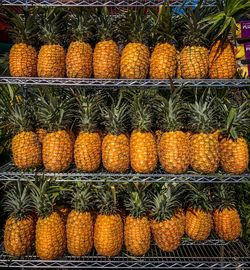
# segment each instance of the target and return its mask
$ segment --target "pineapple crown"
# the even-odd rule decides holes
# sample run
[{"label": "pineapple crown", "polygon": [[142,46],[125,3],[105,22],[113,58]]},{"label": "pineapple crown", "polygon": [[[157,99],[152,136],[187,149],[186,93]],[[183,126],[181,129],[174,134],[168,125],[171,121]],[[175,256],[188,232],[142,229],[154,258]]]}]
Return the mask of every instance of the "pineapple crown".
[{"label": "pineapple crown", "polygon": [[40,41],[46,44],[61,44],[63,37],[62,33],[64,32],[65,25],[63,19],[63,9],[59,7],[40,7],[38,10],[38,17],[39,29],[39,37]]},{"label": "pineapple crown", "polygon": [[38,120],[39,126],[43,128],[46,128],[49,132],[61,130],[64,130],[70,127],[72,120],[74,116],[74,112],[73,108],[75,104],[75,98],[68,94],[64,95],[60,93],[60,89],[54,88],[44,89],[44,91],[40,89],[35,93],[36,101],[36,112]]},{"label": "pineapple crown", "polygon": [[186,192],[185,201],[187,205],[187,207],[203,210],[203,211],[208,212],[212,211],[212,204],[210,187],[199,184],[195,184],[187,183],[186,186],[185,190]]},{"label": "pineapple crown", "polygon": [[2,15],[5,21],[8,23],[9,27],[8,31],[11,38],[14,42],[15,43],[23,43],[32,45],[36,43],[36,42],[37,36],[36,38],[38,27],[36,23],[35,24],[37,13],[36,15],[36,10],[33,8],[26,9],[22,9],[22,14],[17,14],[10,9],[6,7],[1,7],[4,11]]},{"label": "pineapple crown", "polygon": [[236,203],[235,190],[233,186],[225,184],[218,184],[214,186],[213,199],[213,203],[215,208],[221,211],[222,211],[225,209],[233,209],[236,207]]},{"label": "pineapple crown", "polygon": [[76,97],[76,99],[78,106],[78,110],[77,108],[78,113],[77,115],[78,121],[78,125],[81,129],[85,131],[90,132],[94,131],[98,129],[98,123],[101,117],[100,116],[100,104],[102,104],[103,100],[103,95],[100,93],[94,94],[88,93],[87,89],[81,89],[78,93]]},{"label": "pineapple crown", "polygon": [[114,98],[114,97],[110,96],[111,100],[111,105],[109,106],[105,104],[104,106],[100,106],[101,114],[103,119],[103,123],[107,131],[112,134],[117,135],[121,134],[126,132],[127,127],[128,115],[129,115],[128,102],[124,100],[122,92],[119,92],[118,96]]},{"label": "pineapple crown", "polygon": [[190,129],[194,132],[202,132],[209,133],[213,131],[218,128],[218,124],[217,120],[218,114],[218,109],[216,106],[216,96],[211,93],[210,89],[206,90],[203,91],[202,95],[198,95],[197,89],[196,88],[195,95],[195,99],[194,103],[189,103],[188,106],[189,123]]},{"label": "pineapple crown", "polygon": [[242,16],[249,11],[250,5],[250,0],[216,0],[216,4],[217,8],[215,12],[208,16],[203,19],[203,22],[207,24],[209,27],[206,33],[207,36],[212,36],[213,40],[219,39],[224,42],[227,40],[230,33],[233,35],[234,40],[236,40],[236,28],[237,28],[236,24],[238,19]]},{"label": "pineapple crown", "polygon": [[93,37],[93,33],[94,29],[92,17],[91,15],[92,9],[89,9],[80,7],[74,8],[72,7],[69,11],[67,15],[68,23],[68,30],[70,37],[70,39],[74,41],[89,42],[91,41]]},{"label": "pineapple crown", "polygon": [[185,114],[185,106],[183,105],[182,94],[182,87],[174,89],[172,86],[172,90],[167,98],[159,94],[156,98],[156,102],[154,103],[155,109],[157,113],[158,123],[157,122],[159,129],[160,129],[164,131],[172,131],[181,130],[183,127],[183,122]]},{"label": "pineapple crown", "polygon": [[30,192],[32,203],[33,208],[39,217],[44,218],[48,217],[52,212],[55,205],[55,202],[63,188],[62,187],[58,185],[54,185],[54,184],[53,180],[47,179],[46,180],[44,176],[42,177],[37,177],[34,182],[29,182],[30,186],[31,194]]},{"label": "pineapple crown", "polygon": [[70,192],[71,202],[72,208],[79,212],[85,212],[90,210],[93,205],[93,201],[92,186],[90,183],[76,182],[71,188]]},{"label": "pineapple crown", "polygon": [[147,211],[149,210],[150,204],[150,197],[147,191],[148,191],[149,185],[144,185],[146,184],[141,185],[137,183],[129,183],[129,184],[126,188],[126,194],[125,198],[124,203],[126,209],[133,217],[138,218],[146,215]]},{"label": "pineapple crown", "polygon": [[30,193],[29,186],[27,185],[24,186],[23,182],[19,181],[18,180],[15,184],[11,183],[11,185],[4,198],[3,207],[4,207],[4,211],[10,216],[18,220],[22,219],[23,218],[29,213],[30,213],[32,209],[31,204],[31,199],[29,195]]},{"label": "pineapple crown", "polygon": [[116,214],[118,211],[119,204],[117,187],[113,184],[107,183],[104,183],[97,185],[94,190],[95,194],[95,203],[97,208],[101,214],[108,215]]},{"label": "pineapple crown", "polygon": [[180,199],[180,195],[177,190],[173,186],[169,185],[165,186],[159,191],[155,193],[157,194],[153,194],[153,200],[151,203],[151,215],[155,220],[159,222],[163,221],[167,219],[171,219],[176,213],[177,211],[181,206]]}]

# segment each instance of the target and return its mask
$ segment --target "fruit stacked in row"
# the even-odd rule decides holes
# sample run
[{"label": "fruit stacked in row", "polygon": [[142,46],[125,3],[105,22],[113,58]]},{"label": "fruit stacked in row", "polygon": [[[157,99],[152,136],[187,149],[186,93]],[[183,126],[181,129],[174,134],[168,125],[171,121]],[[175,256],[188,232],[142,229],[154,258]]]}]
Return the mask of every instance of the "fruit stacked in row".
[{"label": "fruit stacked in row", "polygon": [[[212,78],[233,78],[236,73],[236,64],[234,50],[229,38],[230,31],[236,37],[236,20],[247,11],[250,5],[248,0],[237,1],[231,0],[229,1],[217,1],[217,9],[209,10],[203,7],[201,0],[195,9],[185,8],[183,16],[174,17],[170,6],[163,6],[156,11],[140,9],[126,12],[117,17],[109,15],[107,8],[102,10],[84,9],[72,9],[68,11],[58,8],[50,8],[30,9],[29,14],[25,11],[24,16],[16,15],[10,11],[6,11],[6,18],[11,25],[10,33],[15,43],[11,49],[9,63],[11,76],[34,77],[65,77],[89,78],[93,74],[95,78],[119,78],[134,79],[146,79],[149,73],[151,79],[167,79],[177,77],[189,79]],[[37,32],[42,45],[37,56],[34,45]],[[66,53],[63,46],[67,38],[70,44]],[[118,42],[124,45],[120,56]],[[66,15],[68,23],[65,30],[64,20]],[[92,48],[92,41],[96,41],[96,45]],[[151,57],[149,47],[153,47]],[[212,41],[210,45],[208,40]]]},{"label": "fruit stacked in row", "polygon": [[[178,174],[186,172],[189,166],[195,171],[208,174],[216,172],[220,166],[226,173],[242,174],[248,168],[248,146],[244,137],[249,131],[249,100],[242,91],[232,98],[227,91],[221,98],[216,91],[212,94],[210,90],[205,90],[201,93],[196,92],[189,101],[184,99],[181,89],[173,89],[169,92],[162,92],[154,90],[123,90],[108,94],[104,91],[94,93],[86,89],[67,91],[58,88],[34,89],[29,94],[27,100],[17,98],[19,88],[11,86],[2,86],[0,100],[1,106],[0,119],[3,127],[13,131],[12,152],[14,164],[21,169],[34,168],[43,165],[47,171],[56,172],[62,172],[69,168],[73,160],[79,170],[87,172],[95,172],[100,167],[101,161],[106,170],[113,173],[121,173],[126,171],[131,167],[136,173],[151,173],[156,169],[158,158],[162,168],[169,173]],[[73,124],[77,129],[76,138],[71,130]],[[153,133],[152,129],[156,129],[156,135]]]},{"label": "fruit stacked in row", "polygon": [[[185,186],[159,185],[154,186],[145,184],[127,184],[119,187],[113,184],[101,184],[93,185],[88,183],[78,182],[64,187],[58,186],[55,182],[41,178],[26,185],[20,182],[11,186],[7,192],[4,203],[4,209],[9,215],[5,225],[4,234],[4,249],[11,256],[25,256],[31,249],[34,240],[37,256],[42,259],[51,260],[63,255],[67,250],[69,254],[76,256],[83,256],[88,254],[94,247],[99,255],[111,257],[119,255],[124,244],[127,252],[134,256],[144,256],[150,248],[151,234],[158,247],[165,252],[171,252],[177,249],[185,232],[192,240],[201,241],[208,239],[214,223],[214,229],[219,237],[227,241],[235,240],[240,236],[241,230],[240,218],[235,206],[233,190],[228,186],[221,185],[213,188],[213,193],[208,187],[191,185]],[[69,195],[71,208],[65,212],[56,208],[57,195],[66,190]],[[180,201],[186,198],[185,212]]]}]

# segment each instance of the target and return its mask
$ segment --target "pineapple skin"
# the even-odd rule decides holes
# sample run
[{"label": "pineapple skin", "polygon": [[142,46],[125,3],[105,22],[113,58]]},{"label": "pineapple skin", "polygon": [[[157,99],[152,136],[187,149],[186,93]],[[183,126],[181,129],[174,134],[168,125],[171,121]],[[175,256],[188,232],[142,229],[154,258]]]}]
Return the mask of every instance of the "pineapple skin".
[{"label": "pineapple skin", "polygon": [[213,215],[214,223],[214,227],[217,234],[220,238],[226,241],[231,241],[235,240],[240,237],[241,231],[241,224],[240,217],[237,210],[235,208],[231,209],[224,209],[221,211],[217,209],[215,210]]},{"label": "pineapple skin", "polygon": [[102,41],[97,43],[94,50],[93,61],[94,77],[100,79],[104,78],[110,79],[114,79],[118,78],[119,74],[120,63],[120,59],[118,45],[112,40],[108,40],[106,41]]},{"label": "pineapple skin", "polygon": [[130,159],[129,152],[130,154],[129,139],[125,134],[115,135],[111,134],[107,134],[104,138],[102,144],[102,159],[103,165],[107,171],[112,172],[125,172],[129,167]]},{"label": "pineapple skin", "polygon": [[73,153],[73,144],[67,131],[62,130],[56,132],[48,133],[45,138],[43,142],[43,161],[45,169],[52,172],[61,172],[67,169],[70,165],[72,161]]},{"label": "pineapple skin", "polygon": [[4,248],[6,253],[11,256],[23,256],[27,254],[32,247],[32,244],[35,239],[35,220],[33,216],[29,215],[24,218],[20,220],[17,220],[11,217],[8,218],[5,224],[4,231]]},{"label": "pineapple skin", "polygon": [[164,132],[162,135],[158,144],[158,154],[160,163],[162,167],[166,172],[175,174],[184,173],[187,169],[189,165],[189,139],[187,134],[181,131],[176,131],[174,132]]},{"label": "pineapple skin", "polygon": [[24,43],[17,43],[12,46],[10,51],[9,58],[9,63],[10,75],[14,77],[36,77],[37,75],[37,53],[34,47],[31,46]]},{"label": "pineapple skin", "polygon": [[150,132],[142,132],[134,130],[131,135],[130,142],[130,154],[131,166],[134,171],[138,173],[149,173],[155,170],[155,169],[157,165],[157,150],[156,141],[154,135]]},{"label": "pineapple skin", "polygon": [[34,132],[26,132],[24,131],[14,136],[12,140],[12,152],[14,164],[20,169],[23,169],[34,168],[41,165],[42,163],[42,154],[41,145],[37,136]]},{"label": "pineapple skin", "polygon": [[93,219],[90,212],[79,212],[75,210],[72,210],[69,214],[67,220],[66,230],[67,238],[67,247],[69,254],[73,255],[74,256],[83,256],[87,254],[92,250],[93,244]]},{"label": "pineapple skin", "polygon": [[150,54],[149,50],[147,46],[141,43],[128,43],[125,47],[122,52],[121,60],[120,71],[121,78],[126,79],[144,79],[148,76],[150,58]]},{"label": "pineapple skin", "polygon": [[172,45],[168,43],[163,43],[161,44],[157,44],[154,49],[151,55],[150,62],[150,78],[153,79],[165,79],[174,78],[176,74],[177,66],[177,52],[175,46]]},{"label": "pineapple skin", "polygon": [[36,226],[36,251],[37,255],[40,259],[47,260],[52,260],[64,254],[66,246],[66,237],[65,226],[64,222],[59,213],[53,211],[48,217],[44,218],[38,218]]},{"label": "pineapple skin", "polygon": [[187,235],[192,239],[196,241],[202,241],[206,240],[209,236],[211,232],[213,223],[212,214],[199,209],[194,209],[189,208],[186,213],[186,225],[185,230]]},{"label": "pineapple skin", "polygon": [[159,222],[154,220],[151,221],[151,227],[154,239],[158,247],[162,250],[166,252],[171,252],[175,250],[180,246],[181,242],[181,238],[182,236],[180,228],[180,223],[179,219],[175,216],[174,215],[171,219],[167,219],[163,221]]},{"label": "pineapple skin", "polygon": [[77,138],[75,142],[74,149],[74,156],[76,167],[80,170],[88,172],[92,172],[96,171],[99,167],[101,162],[101,143],[102,143],[100,135],[98,132],[85,132],[81,131]]},{"label": "pineapple skin", "polygon": [[209,77],[212,79],[232,79],[235,75],[237,70],[236,63],[235,55],[233,46],[230,41],[226,42],[222,47],[222,42],[219,40],[212,45],[209,56]]},{"label": "pineapple skin", "polygon": [[137,256],[141,256],[145,255],[148,251],[150,247],[150,223],[147,217],[144,217],[136,218],[132,216],[127,216],[125,220],[124,236],[125,246],[127,251],[132,255]]},{"label": "pineapple skin", "polygon": [[90,44],[84,42],[74,41],[76,42],[71,42],[67,51],[66,58],[66,69],[67,77],[74,78],[90,78],[92,74],[92,70],[93,52]]},{"label": "pineapple skin", "polygon": [[184,212],[182,208],[179,208],[175,216],[177,217],[178,220],[179,218],[179,229],[182,237],[184,235],[185,231],[186,221],[186,217]]},{"label": "pineapple skin", "polygon": [[40,128],[35,131],[35,132],[38,137],[40,143],[42,144],[44,140],[45,136],[46,138],[47,133],[46,129]]},{"label": "pineapple skin", "polygon": [[202,46],[186,46],[181,50],[180,54],[180,58],[179,62],[181,77],[185,79],[199,79],[206,78],[208,74],[209,64],[209,53],[208,49]]},{"label": "pineapple skin", "polygon": [[98,214],[95,222],[94,233],[94,245],[96,250],[99,255],[111,257],[109,256],[115,256],[119,254],[122,248],[123,240],[123,224],[121,216],[118,214],[110,215]]},{"label": "pineapple skin", "polygon": [[241,174],[245,171],[247,170],[249,161],[248,145],[246,140],[243,138],[239,138],[235,140],[225,138],[220,141],[220,152],[221,156],[220,159],[221,166],[225,172],[230,173],[237,174]]},{"label": "pineapple skin", "polygon": [[193,169],[194,170],[201,173],[215,173],[219,166],[219,147],[218,134],[216,133],[200,133],[196,134],[192,134],[190,137],[190,163]]},{"label": "pineapple skin", "polygon": [[39,77],[54,77],[61,78],[65,76],[65,51],[63,47],[59,45],[43,45],[40,50],[38,56],[37,72]]}]

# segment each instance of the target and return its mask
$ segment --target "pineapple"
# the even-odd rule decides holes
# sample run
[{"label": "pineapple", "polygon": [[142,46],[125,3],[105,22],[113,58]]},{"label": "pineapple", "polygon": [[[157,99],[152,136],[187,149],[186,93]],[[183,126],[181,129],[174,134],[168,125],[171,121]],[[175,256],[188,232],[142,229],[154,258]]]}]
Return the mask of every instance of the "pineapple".
[{"label": "pineapple", "polygon": [[90,10],[79,8],[75,9],[71,9],[69,13],[68,20],[69,21],[68,26],[70,31],[71,37],[70,36],[71,42],[67,51],[66,58],[66,69],[67,77],[74,78],[87,78],[91,77],[92,73],[92,69],[93,51],[91,46],[89,43],[93,35],[92,33],[93,29],[92,22],[90,14]]},{"label": "pineapple", "polygon": [[44,91],[40,90],[40,91],[36,93],[37,99],[37,116],[43,127],[47,127],[48,132],[46,136],[43,141],[42,155],[43,157],[43,163],[46,170],[52,172],[61,172],[66,170],[70,165],[72,161],[73,155],[73,143],[66,129],[68,128],[71,122],[72,114],[72,108],[74,104],[74,98],[67,96],[60,95],[60,92],[52,91],[55,89],[44,89]]},{"label": "pineapple", "polygon": [[149,173],[154,171],[157,165],[157,153],[156,140],[154,134],[150,131],[152,126],[153,119],[152,110],[151,104],[149,104],[150,96],[149,92],[147,94],[141,91],[140,92],[133,94],[131,104],[131,119],[133,130],[130,139],[130,154],[131,166],[134,171],[138,173]]},{"label": "pineapple", "polygon": [[106,256],[115,256],[119,254],[122,248],[123,240],[123,224],[122,219],[118,211],[118,203],[116,187],[110,184],[104,184],[96,187],[95,191],[96,193],[96,206],[99,211],[96,218],[95,222],[94,231],[94,245],[96,250],[99,255]]},{"label": "pineapple", "polygon": [[184,173],[187,169],[189,165],[189,138],[187,134],[181,130],[183,127],[183,118],[185,113],[184,108],[182,101],[182,92],[181,88],[179,89],[172,89],[172,93],[170,93],[168,98],[163,98],[165,97],[159,95],[157,99],[156,107],[158,115],[159,121],[159,127],[163,132],[157,144],[159,160],[162,167],[166,172],[171,173]]},{"label": "pineapple", "polygon": [[124,238],[126,250],[133,256],[141,256],[145,255],[148,251],[150,247],[150,223],[146,214],[148,210],[149,204],[149,196],[145,193],[147,193],[148,185],[140,186],[137,184],[132,184],[132,188],[131,185],[125,197],[125,207],[129,214],[125,219]]},{"label": "pineapple", "polygon": [[173,38],[172,15],[172,11],[170,6],[163,5],[159,10],[159,13],[152,12],[152,17],[154,22],[153,29],[153,38],[156,44],[151,55],[150,62],[150,79],[167,79],[175,77],[177,69],[177,51],[175,45],[173,44],[174,36]]},{"label": "pineapple", "polygon": [[78,125],[81,131],[77,137],[74,148],[74,156],[76,167],[80,170],[88,172],[92,172],[96,171],[99,167],[101,162],[101,147],[102,139],[100,134],[98,131],[98,120],[100,120],[100,115],[99,106],[102,102],[102,98],[98,95],[88,94],[86,90],[82,90],[77,97],[79,115],[78,113]]},{"label": "pineapple", "polygon": [[89,253],[93,246],[93,219],[90,210],[91,205],[92,207],[92,194],[91,190],[92,186],[88,183],[81,183],[77,182],[71,189],[71,198],[72,210],[69,214],[67,220],[66,230],[67,240],[67,246],[69,254],[76,256],[83,256]]},{"label": "pineapple", "polygon": [[43,260],[52,260],[57,258],[63,255],[65,251],[66,245],[66,239],[65,224],[62,218],[58,212],[54,211],[54,202],[60,190],[60,187],[55,185],[50,180],[42,178],[37,179],[37,182],[30,182],[31,192],[31,197],[33,204],[33,206],[38,216],[38,219],[36,225],[36,239],[35,241],[36,253],[39,258]]},{"label": "pineapple", "polygon": [[175,250],[179,247],[181,243],[182,233],[181,224],[182,222],[177,215],[180,205],[178,201],[178,197],[177,194],[173,194],[172,188],[169,186],[166,188],[164,188],[156,193],[153,198],[151,212],[152,219],[151,223],[151,227],[154,239],[158,247],[162,250],[166,252],[171,252]]},{"label": "pineapple", "polygon": [[13,134],[15,134],[11,141],[11,146],[13,161],[16,167],[23,170],[30,168],[34,168],[39,166],[42,164],[42,160],[41,145],[39,141],[38,136],[32,130],[32,119],[32,108],[33,107],[29,106],[31,100],[29,98],[26,101],[18,98],[18,92],[20,89],[11,85],[7,85],[5,86],[1,86],[0,102],[1,112],[1,124],[3,128],[7,128],[11,130]]},{"label": "pineapple", "polygon": [[204,23],[208,24],[209,27],[207,31],[207,34],[214,42],[211,47],[209,57],[209,74],[210,78],[215,79],[230,79],[235,76],[237,71],[235,54],[233,45],[229,39],[229,35],[232,34],[234,41],[236,41],[236,28],[237,30],[236,22],[240,17],[247,13],[250,7],[250,3],[249,0],[243,0],[239,1],[231,0],[226,1],[216,1],[217,5],[217,11],[214,13],[204,18]]},{"label": "pineapple", "polygon": [[129,169],[130,156],[129,137],[126,133],[126,123],[128,116],[128,104],[123,99],[121,91],[118,95],[117,100],[113,99],[110,107],[106,105],[100,107],[102,114],[104,126],[106,127],[107,133],[103,139],[102,146],[102,160],[104,168],[110,172],[124,172]]},{"label": "pineapple", "polygon": [[209,187],[205,187],[199,184],[196,185],[188,184],[187,189],[187,194],[185,200],[187,204],[186,219],[186,225],[185,230],[187,235],[192,239],[196,241],[202,241],[206,240],[209,236],[211,232],[213,223],[212,214],[212,208],[210,195],[210,191]]},{"label": "pineapple", "polygon": [[116,34],[115,27],[115,17],[109,15],[107,7],[103,7],[100,11],[100,14],[95,15],[96,33],[96,37],[99,42],[96,45],[94,50],[93,61],[94,77],[98,79],[114,79],[118,78],[119,74],[120,58],[118,45],[114,40]]},{"label": "pineapple", "polygon": [[183,18],[184,29],[183,30],[185,34],[182,40],[183,46],[180,52],[179,65],[181,77],[185,79],[200,79],[208,77],[209,61],[209,51],[206,46],[207,41],[204,34],[204,24],[201,19],[204,17],[204,10],[201,5],[202,0],[198,2],[200,3],[193,9],[192,7],[186,7]]},{"label": "pineapple", "polygon": [[144,13],[144,9],[140,8],[139,10],[132,10],[127,12],[126,17],[121,29],[127,38],[127,44],[122,51],[120,67],[120,74],[121,78],[126,79],[145,79],[148,74],[150,58],[150,54],[149,49],[147,45],[151,26],[149,18]]},{"label": "pineapple", "polygon": [[27,184],[24,188],[23,182],[17,181],[16,185],[12,185],[10,189],[6,193],[3,204],[5,213],[9,215],[6,221],[4,229],[4,248],[6,253],[11,256],[23,256],[27,254],[31,250],[32,244],[35,238],[35,218],[31,214],[31,209],[30,205],[31,201],[29,195],[29,188]]},{"label": "pineapple", "polygon": [[240,237],[241,231],[241,222],[239,214],[236,208],[235,199],[235,193],[232,187],[227,185],[218,185],[216,189],[214,201],[216,207],[213,214],[214,224],[214,228],[218,236],[222,239],[226,241],[232,241]]},{"label": "pineapple", "polygon": [[37,53],[35,47],[32,45],[35,45],[36,37],[37,26],[34,22],[36,17],[36,13],[32,9],[26,10],[21,10],[24,12],[21,14],[17,14],[9,9],[5,8],[4,11],[6,12],[5,16],[9,26],[10,26],[9,33],[10,36],[14,42],[14,45],[11,47],[9,55],[9,67],[10,75],[16,77],[35,77],[37,74]]},{"label": "pineapple", "polygon": [[244,137],[249,130],[250,116],[250,104],[249,99],[241,104],[235,105],[229,103],[225,103],[223,107],[224,116],[225,122],[224,120],[223,126],[224,136],[220,142],[220,161],[222,169],[227,173],[240,174],[244,173],[247,170],[249,161],[249,153],[247,140]]},{"label": "pineapple", "polygon": [[217,118],[217,112],[215,104],[215,97],[213,97],[209,90],[203,92],[199,98],[197,91],[196,91],[194,103],[188,104],[188,107],[190,119],[190,125],[191,129],[194,133],[190,135],[190,163],[193,169],[194,170],[201,173],[215,173],[218,168],[219,164],[219,143],[218,139],[219,133],[215,131],[218,127]]},{"label": "pineapple", "polygon": [[60,43],[62,39],[61,33],[63,25],[62,14],[62,9],[55,7],[43,7],[45,8],[40,8],[40,12],[39,21],[40,28],[39,39],[45,44],[41,46],[38,56],[37,72],[39,77],[65,77],[65,51]]}]

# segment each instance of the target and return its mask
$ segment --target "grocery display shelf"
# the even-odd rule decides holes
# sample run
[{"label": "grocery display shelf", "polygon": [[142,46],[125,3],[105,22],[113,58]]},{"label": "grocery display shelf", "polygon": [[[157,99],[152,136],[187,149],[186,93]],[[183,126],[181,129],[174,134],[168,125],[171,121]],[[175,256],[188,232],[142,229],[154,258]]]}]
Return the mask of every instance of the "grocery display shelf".
[{"label": "grocery display shelf", "polygon": [[[128,79],[96,79],[92,78],[88,79],[61,78],[40,78],[36,77],[32,78],[14,77],[0,77],[0,84],[8,84],[31,85],[43,85],[66,86],[75,86],[98,87],[170,87],[170,80],[163,80],[141,79],[136,80]],[[193,79],[188,80],[186,79],[173,79],[173,83],[175,86],[196,87],[250,87],[250,79],[203,79],[199,80]]]},{"label": "grocery display shelf", "polygon": [[7,163],[0,168],[0,181],[13,181],[17,180],[26,181],[32,181],[37,176],[44,176],[49,178],[53,178],[59,181],[65,182],[70,181],[102,182],[170,182],[183,183],[187,182],[202,183],[239,183],[246,182],[250,181],[250,173],[246,173],[241,175],[235,175],[220,173],[209,175],[204,175],[195,173],[191,171],[184,174],[177,175],[175,174],[168,174],[161,169],[158,169],[152,173],[148,174],[138,174],[131,171],[124,173],[108,173],[105,169],[101,168],[98,172],[92,173],[88,173],[80,172],[72,165],[66,172],[60,173],[54,173],[46,172],[43,168],[38,169],[25,171],[21,171],[17,168],[11,163]]},{"label": "grocery display shelf", "polygon": [[[0,4],[7,5],[15,5],[19,6],[21,5],[30,6],[36,5],[57,6],[119,6],[129,6],[156,6],[161,5],[165,2],[167,1],[163,0],[1,0]],[[183,0],[170,0],[170,5],[175,7],[179,7],[183,4]],[[204,5],[210,6],[215,5],[215,0],[205,0]],[[194,0],[190,0],[186,5],[192,6],[197,4],[198,3]]]},{"label": "grocery display shelf", "polygon": [[66,269],[74,268],[93,269],[102,268],[137,269],[142,268],[153,269],[154,267],[158,269],[239,269],[248,269],[250,266],[249,253],[245,246],[239,241],[234,242],[223,245],[211,244],[206,245],[197,243],[192,245],[182,245],[175,251],[171,253],[166,253],[159,250],[156,246],[152,246],[149,252],[143,257],[131,257],[124,252],[119,256],[108,258],[97,255],[94,251],[87,256],[81,257],[77,257],[66,255],[62,258],[55,260],[40,260],[35,255],[31,255],[19,258],[11,258],[0,249],[0,268],[12,267],[21,268],[68,268]]}]

